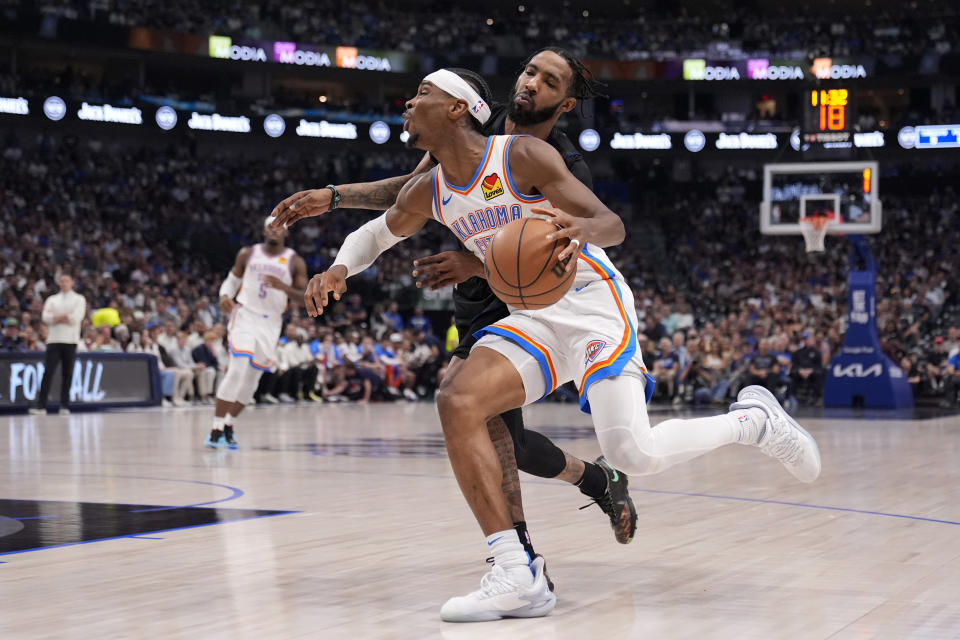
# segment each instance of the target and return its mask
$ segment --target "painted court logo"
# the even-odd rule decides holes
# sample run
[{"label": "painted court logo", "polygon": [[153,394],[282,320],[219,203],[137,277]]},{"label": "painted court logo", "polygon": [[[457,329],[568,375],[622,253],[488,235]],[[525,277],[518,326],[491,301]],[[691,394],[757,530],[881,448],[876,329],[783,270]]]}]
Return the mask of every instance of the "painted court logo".
[{"label": "painted court logo", "polygon": [[481,186],[485,200],[490,200],[504,194],[504,188],[500,178],[496,172],[483,179]]},{"label": "painted court logo", "polygon": [[606,346],[605,341],[599,340],[593,340],[587,346],[585,352],[585,365],[594,361]]}]

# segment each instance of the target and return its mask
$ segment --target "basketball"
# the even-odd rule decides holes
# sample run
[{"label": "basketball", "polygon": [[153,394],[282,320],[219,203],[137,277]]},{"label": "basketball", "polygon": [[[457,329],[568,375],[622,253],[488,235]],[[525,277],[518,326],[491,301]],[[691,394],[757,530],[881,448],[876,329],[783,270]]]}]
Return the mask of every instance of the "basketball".
[{"label": "basketball", "polygon": [[548,241],[547,235],[556,230],[556,225],[546,220],[535,218],[523,218],[509,223],[495,235],[485,259],[485,270],[488,284],[497,297],[507,304],[521,309],[540,309],[555,303],[564,296],[574,279],[575,268],[566,273],[564,264],[559,263],[557,257],[570,242],[566,237]]}]

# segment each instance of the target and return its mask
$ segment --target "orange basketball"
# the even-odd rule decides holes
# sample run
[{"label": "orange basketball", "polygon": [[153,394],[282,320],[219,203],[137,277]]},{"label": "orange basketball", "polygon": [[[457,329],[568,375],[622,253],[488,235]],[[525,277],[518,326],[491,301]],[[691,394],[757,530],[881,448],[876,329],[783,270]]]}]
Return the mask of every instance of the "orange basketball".
[{"label": "orange basketball", "polygon": [[569,243],[567,237],[549,241],[546,236],[556,230],[556,225],[546,220],[535,218],[523,218],[514,221],[505,226],[495,235],[485,258],[485,270],[488,283],[495,295],[505,303],[523,309],[540,309],[553,304],[563,297],[573,282],[575,269],[565,273],[564,266],[558,262],[557,256]]}]

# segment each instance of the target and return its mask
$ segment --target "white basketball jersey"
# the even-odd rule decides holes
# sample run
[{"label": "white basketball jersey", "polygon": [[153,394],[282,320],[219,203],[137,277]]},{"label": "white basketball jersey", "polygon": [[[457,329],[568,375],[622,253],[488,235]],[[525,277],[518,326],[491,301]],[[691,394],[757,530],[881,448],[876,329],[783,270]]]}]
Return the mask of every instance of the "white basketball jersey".
[{"label": "white basketball jersey", "polygon": [[287,285],[292,285],[292,260],[295,255],[294,249],[288,248],[276,255],[267,254],[261,243],[253,246],[244,271],[241,288],[237,296],[237,301],[251,311],[279,318],[285,310],[288,300],[287,293],[268,286],[264,276],[274,275]]},{"label": "white basketball jersey", "polygon": [[[497,231],[514,220],[527,217],[548,219],[545,215],[532,213],[532,207],[553,208],[544,196],[520,194],[512,181],[509,165],[509,153],[511,144],[518,136],[499,135],[489,137],[483,159],[468,185],[462,187],[450,184],[444,177],[442,167],[435,167],[432,175],[434,217],[452,231],[470,251],[483,261]],[[575,286],[598,279],[617,277],[622,278],[601,248],[591,245],[582,247],[574,282]]]}]

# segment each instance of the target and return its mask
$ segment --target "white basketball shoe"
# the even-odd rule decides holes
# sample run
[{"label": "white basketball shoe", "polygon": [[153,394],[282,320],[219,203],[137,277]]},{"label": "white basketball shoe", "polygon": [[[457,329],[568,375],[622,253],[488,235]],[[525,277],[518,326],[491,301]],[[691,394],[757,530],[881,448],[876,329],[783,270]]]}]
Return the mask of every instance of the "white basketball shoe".
[{"label": "white basketball shoe", "polygon": [[451,598],[441,608],[441,619],[448,622],[479,622],[518,617],[542,617],[550,613],[556,605],[556,596],[550,591],[544,569],[544,558],[538,555],[531,563],[529,568],[524,566],[506,570],[496,565],[482,578],[480,589],[465,596]]},{"label": "white basketball shoe", "polygon": [[821,459],[818,447],[814,438],[794,420],[790,417],[770,391],[758,385],[751,385],[744,388],[738,393],[737,401],[730,406],[731,411],[753,408],[759,408],[767,414],[767,419],[757,441],[757,446],[767,455],[780,461],[790,473],[803,482],[810,483],[817,479],[821,471]]}]

